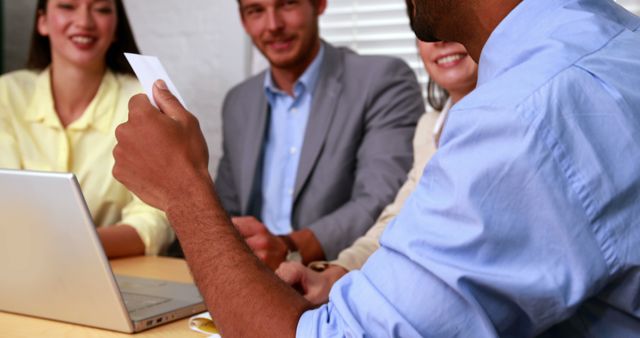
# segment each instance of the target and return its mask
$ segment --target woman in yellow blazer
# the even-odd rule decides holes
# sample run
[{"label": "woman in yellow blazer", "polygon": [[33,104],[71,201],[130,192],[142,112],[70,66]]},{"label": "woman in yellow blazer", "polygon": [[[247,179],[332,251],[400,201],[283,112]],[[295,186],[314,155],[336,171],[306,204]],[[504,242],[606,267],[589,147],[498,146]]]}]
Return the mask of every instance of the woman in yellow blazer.
[{"label": "woman in yellow blazer", "polygon": [[173,239],[173,233],[163,213],[141,202],[112,177],[111,170],[113,163],[112,150],[115,144],[114,129],[127,118],[129,97],[141,91],[122,53],[138,51],[132,35],[121,0],[39,0],[27,70],[17,71],[0,77],[0,167],[43,171],[72,172],[77,176],[107,255],[111,258],[144,254],[159,254]]}]

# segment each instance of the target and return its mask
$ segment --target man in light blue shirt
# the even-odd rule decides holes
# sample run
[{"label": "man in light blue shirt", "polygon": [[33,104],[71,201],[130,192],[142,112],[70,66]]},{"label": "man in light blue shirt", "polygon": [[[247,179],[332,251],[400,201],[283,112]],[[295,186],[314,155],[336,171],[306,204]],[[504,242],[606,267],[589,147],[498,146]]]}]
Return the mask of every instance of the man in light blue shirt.
[{"label": "man in light blue shirt", "polygon": [[300,153],[303,146],[304,136],[311,107],[313,96],[324,54],[324,45],[320,49],[313,61],[300,77],[294,86],[292,96],[277,87],[270,72],[266,72],[264,85],[267,98],[270,108],[270,131],[265,139],[264,163],[262,183],[263,199],[262,197],[261,219],[273,235],[289,235],[293,230],[291,220],[296,173],[300,159]]},{"label": "man in light blue shirt", "polygon": [[[381,238],[381,247],[360,271],[352,272],[334,285],[328,304],[314,310],[252,259],[221,212],[206,173],[180,165],[153,172],[154,164],[125,160],[150,151],[155,143],[136,144],[136,135],[145,130],[161,131],[163,124],[131,121],[122,130],[114,174],[146,201],[165,210],[183,244],[194,276],[220,329],[229,336],[367,337],[534,337],[636,337],[640,335],[640,110],[640,19],[609,0],[506,0],[487,2],[409,0],[414,30],[421,39],[461,41],[479,64],[478,88],[452,109],[438,151],[425,171],[419,186]],[[166,91],[155,90],[163,111],[178,121],[194,120]],[[160,115],[144,99],[133,99],[134,112],[150,118]],[[196,198],[177,202],[180,191],[178,173],[186,177]],[[197,147],[185,147],[177,140],[171,151],[198,155]],[[200,137],[197,129],[181,128],[194,141]],[[162,162],[162,151],[150,155]],[[223,266],[208,264],[214,260]]]},{"label": "man in light blue shirt", "polygon": [[640,48],[639,19],[609,1],[595,0],[578,1],[570,0],[550,1],[523,0],[491,34],[480,55],[478,87],[452,110],[439,151],[428,166],[419,187],[381,239],[381,249],[372,256],[361,272],[351,273],[333,287],[329,304],[303,315],[297,330],[300,337],[342,335],[349,331],[353,336],[526,337],[537,335],[561,321],[570,319],[551,331],[559,336],[631,337],[640,335],[640,269]]},{"label": "man in light blue shirt", "polygon": [[424,111],[424,103],[414,72],[402,60],[386,56],[359,55],[345,48],[336,47],[320,39],[319,18],[327,6],[327,0],[237,0],[242,23],[253,44],[269,63],[269,68],[233,87],[226,95],[222,110],[223,131],[222,154],[215,182],[218,197],[249,246],[273,270],[285,259],[307,262],[335,258],[339,252],[367,231],[384,206],[391,201],[407,174],[412,160],[411,141],[418,118]]}]

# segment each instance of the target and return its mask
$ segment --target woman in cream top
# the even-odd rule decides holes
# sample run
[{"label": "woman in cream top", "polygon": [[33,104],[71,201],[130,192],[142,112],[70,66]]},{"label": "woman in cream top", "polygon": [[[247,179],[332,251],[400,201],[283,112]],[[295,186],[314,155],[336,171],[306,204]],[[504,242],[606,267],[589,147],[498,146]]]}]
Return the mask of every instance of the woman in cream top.
[{"label": "woman in cream top", "polygon": [[461,99],[475,88],[477,76],[477,65],[467,53],[464,47],[460,43],[441,42],[429,43],[418,41],[418,47],[421,58],[430,77],[428,89],[428,101],[435,111],[425,113],[419,120],[413,142],[414,154],[414,163],[405,182],[398,192],[394,201],[385,208],[375,223],[365,235],[357,240],[352,246],[342,251],[334,262],[312,262],[308,268],[296,262],[283,262],[276,272],[284,281],[292,285],[300,284],[305,293],[305,297],[314,304],[321,304],[327,301],[332,284],[349,271],[361,268],[368,258],[379,246],[379,239],[387,225],[400,211],[405,201],[415,188],[429,160],[435,152],[451,106]]},{"label": "woman in cream top", "polygon": [[163,213],[141,202],[112,176],[113,157],[112,152],[116,142],[114,134],[116,127],[127,119],[129,98],[140,92],[140,87],[122,55],[123,51],[138,52],[120,1],[77,0],[72,2],[57,0],[40,0],[38,6],[28,70],[17,71],[0,77],[0,167],[4,168],[62,172],[73,172],[78,179],[106,253],[110,258],[142,254],[159,254],[173,239],[174,235]]}]

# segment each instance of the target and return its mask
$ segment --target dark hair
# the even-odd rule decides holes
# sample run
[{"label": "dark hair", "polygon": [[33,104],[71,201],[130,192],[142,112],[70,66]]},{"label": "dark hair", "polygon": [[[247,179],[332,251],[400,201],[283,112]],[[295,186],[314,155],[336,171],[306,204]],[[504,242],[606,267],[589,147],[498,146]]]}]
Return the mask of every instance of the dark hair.
[{"label": "dark hair", "polygon": [[438,111],[442,111],[449,97],[449,93],[429,77],[427,85],[427,101],[431,107]]},{"label": "dark hair", "polygon": [[[115,40],[109,48],[105,56],[107,68],[116,73],[133,74],[133,71],[123,55],[123,52],[140,53],[136,43],[125,12],[122,0],[114,0],[116,9],[116,13],[118,20],[115,36]],[[38,70],[42,70],[51,64],[51,48],[49,38],[40,34],[37,28],[39,15],[47,12],[46,11],[48,0],[38,0],[35,17],[32,35],[31,46],[27,63],[27,68]]]},{"label": "dark hair", "polygon": [[[318,1],[319,0],[310,0],[310,2],[314,5],[316,5]],[[241,3],[241,0],[237,0],[237,2],[240,6]]]}]

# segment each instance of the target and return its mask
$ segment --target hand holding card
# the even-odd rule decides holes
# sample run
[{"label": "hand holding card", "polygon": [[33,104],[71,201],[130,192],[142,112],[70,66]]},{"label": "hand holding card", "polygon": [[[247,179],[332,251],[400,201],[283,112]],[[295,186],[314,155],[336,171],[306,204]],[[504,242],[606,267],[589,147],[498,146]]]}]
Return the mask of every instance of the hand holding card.
[{"label": "hand holding card", "polygon": [[124,53],[133,70],[141,84],[145,93],[148,97],[154,107],[159,108],[153,96],[152,90],[154,82],[159,79],[164,80],[170,92],[177,98],[184,108],[188,110],[185,103],[165,69],[158,58],[154,56],[150,56],[128,53]]}]

